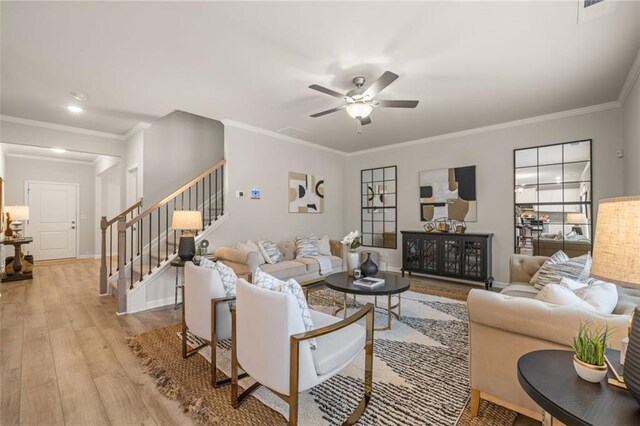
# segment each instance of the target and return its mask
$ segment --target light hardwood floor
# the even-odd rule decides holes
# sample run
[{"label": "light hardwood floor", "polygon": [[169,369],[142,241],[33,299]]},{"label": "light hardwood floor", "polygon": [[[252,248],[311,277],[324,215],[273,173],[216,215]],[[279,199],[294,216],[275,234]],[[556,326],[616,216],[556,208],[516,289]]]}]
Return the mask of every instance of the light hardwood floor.
[{"label": "light hardwood floor", "polygon": [[152,378],[143,372],[136,358],[123,340],[126,336],[179,322],[180,310],[175,311],[172,307],[119,317],[115,315],[114,298],[98,296],[98,262],[93,260],[54,262],[35,267],[34,280],[0,284],[0,425],[178,425],[191,423],[175,402],[161,395],[156,389]]}]

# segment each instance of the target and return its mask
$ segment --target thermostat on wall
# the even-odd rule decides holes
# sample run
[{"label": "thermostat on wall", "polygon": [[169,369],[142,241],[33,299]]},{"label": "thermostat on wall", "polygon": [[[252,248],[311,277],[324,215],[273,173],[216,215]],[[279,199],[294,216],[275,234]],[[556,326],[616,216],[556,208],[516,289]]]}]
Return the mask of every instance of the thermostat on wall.
[{"label": "thermostat on wall", "polygon": [[250,193],[251,195],[251,199],[260,199],[261,197],[261,190],[257,189],[251,189]]}]

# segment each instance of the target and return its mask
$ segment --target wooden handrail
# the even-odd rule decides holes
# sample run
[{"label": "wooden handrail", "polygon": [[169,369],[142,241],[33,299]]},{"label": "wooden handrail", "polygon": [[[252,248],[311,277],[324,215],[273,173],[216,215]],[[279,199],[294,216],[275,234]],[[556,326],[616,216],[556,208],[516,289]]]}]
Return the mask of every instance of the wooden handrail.
[{"label": "wooden handrail", "polygon": [[210,168],[201,173],[163,199],[147,209],[135,217],[129,220],[126,224],[127,228],[143,219],[145,217],[149,215],[154,211],[163,206],[176,197],[181,193],[226,163],[223,158]]},{"label": "wooden handrail", "polygon": [[142,207],[143,205],[143,198],[139,198],[141,199],[120,213],[110,220],[109,220],[105,222],[101,222],[101,228],[104,229],[116,222],[117,222],[118,218],[122,216],[126,216],[129,213],[134,210],[138,207]]}]

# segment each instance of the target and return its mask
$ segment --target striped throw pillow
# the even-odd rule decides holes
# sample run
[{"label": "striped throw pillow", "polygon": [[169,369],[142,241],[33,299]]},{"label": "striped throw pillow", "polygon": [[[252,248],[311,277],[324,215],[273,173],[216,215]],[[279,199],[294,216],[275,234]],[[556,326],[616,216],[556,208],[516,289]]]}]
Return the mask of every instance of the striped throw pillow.
[{"label": "striped throw pillow", "polygon": [[258,240],[258,246],[263,256],[267,263],[273,264],[277,263],[281,261],[283,256],[278,246],[275,242],[267,240]]},{"label": "striped throw pillow", "polygon": [[578,281],[584,281],[588,279],[590,273],[592,261],[590,254],[586,254],[581,256],[569,259],[563,262],[552,264],[545,263],[540,269],[535,286],[538,289],[542,289],[545,285],[553,283],[558,284],[562,278],[569,278]]},{"label": "striped throw pillow", "polygon": [[295,236],[296,246],[296,257],[297,259],[306,257],[317,256],[319,255],[318,238],[313,234],[307,237],[299,236]]},{"label": "striped throw pillow", "polygon": [[551,265],[563,262],[569,260],[569,258],[564,252],[560,250],[554,254],[545,261],[542,266],[533,276],[530,281],[530,285],[531,284],[538,288],[536,285],[540,272],[545,265]]}]

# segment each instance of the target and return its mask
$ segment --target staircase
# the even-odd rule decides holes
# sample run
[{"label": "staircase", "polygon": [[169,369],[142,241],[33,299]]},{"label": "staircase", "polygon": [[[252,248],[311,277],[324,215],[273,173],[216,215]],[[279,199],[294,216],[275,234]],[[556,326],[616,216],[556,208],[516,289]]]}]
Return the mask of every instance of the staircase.
[{"label": "staircase", "polygon": [[101,246],[100,295],[113,295],[117,301],[117,311],[119,315],[131,311],[129,305],[137,290],[143,286],[148,286],[159,277],[169,267],[172,260],[177,257],[177,249],[180,234],[170,226],[174,210],[196,210],[201,212],[203,228],[196,231],[196,240],[202,239],[209,232],[220,224],[226,217],[224,213],[224,170],[225,160],[223,159],[179,188],[157,203],[141,212],[143,200],[137,202],[110,220],[103,216],[101,222]]}]

